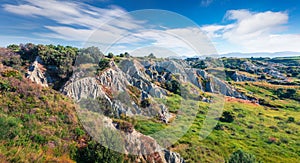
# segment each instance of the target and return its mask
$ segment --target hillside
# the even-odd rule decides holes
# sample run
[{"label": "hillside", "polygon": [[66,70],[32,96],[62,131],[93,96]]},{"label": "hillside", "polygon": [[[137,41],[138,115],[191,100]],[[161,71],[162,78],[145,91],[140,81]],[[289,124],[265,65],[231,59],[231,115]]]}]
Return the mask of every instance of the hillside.
[{"label": "hillside", "polygon": [[144,161],[153,162],[224,162],[236,159],[233,153],[240,150],[245,155],[251,156],[252,161],[273,162],[297,162],[300,158],[300,100],[300,72],[299,57],[281,58],[208,58],[204,59],[188,58],[184,60],[156,58],[152,55],[145,57],[133,57],[126,53],[115,56],[111,54],[106,56],[96,47],[82,49],[61,46],[25,44],[20,46],[14,45],[0,49],[0,89],[1,93],[0,108],[1,137],[0,152],[0,159],[9,162],[47,162],[51,161],[64,162],[140,162]]}]

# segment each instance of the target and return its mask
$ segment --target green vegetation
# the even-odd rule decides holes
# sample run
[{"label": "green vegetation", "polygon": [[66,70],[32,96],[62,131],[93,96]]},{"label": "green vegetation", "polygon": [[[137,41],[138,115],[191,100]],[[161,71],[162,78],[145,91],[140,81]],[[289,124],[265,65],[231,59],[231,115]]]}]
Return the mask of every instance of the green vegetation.
[{"label": "green vegetation", "polygon": [[[300,100],[299,73],[299,57],[292,57],[288,58],[250,58],[246,59],[232,58],[223,58],[219,59],[209,58],[202,60],[193,59],[187,60],[195,68],[205,69],[209,73],[226,80],[237,90],[253,101],[225,97],[225,104],[221,117],[211,120],[217,123],[212,132],[202,140],[200,137],[207,112],[213,109],[214,95],[210,93],[204,93],[190,83],[182,83],[175,75],[171,76],[171,80],[156,84],[168,90],[167,97],[159,99],[142,99],[140,90],[136,87],[128,86],[126,92],[122,92],[117,95],[117,99],[128,105],[133,101],[144,109],[157,102],[165,104],[171,114],[171,118],[168,124],[161,122],[158,117],[146,118],[141,116],[133,117],[120,116],[120,119],[113,119],[114,123],[118,129],[131,134],[134,128],[142,133],[153,137],[161,144],[171,141],[175,138],[180,138],[169,148],[178,153],[188,162],[297,162],[300,158]],[[46,67],[46,71],[56,80],[54,89],[58,90],[69,78],[77,62],[81,68],[92,68],[97,69],[99,73],[109,67],[110,62],[118,63],[122,60],[131,56],[127,52],[116,57],[111,53],[105,56],[95,47],[80,49],[68,46],[36,45],[30,43],[23,45],[12,45],[0,49],[0,158],[2,162],[113,162],[136,161],[134,156],[120,154],[100,145],[90,138],[78,121],[75,110],[75,106],[70,99],[51,88],[43,88],[33,83],[24,77],[30,64],[39,56]],[[98,98],[94,100],[89,99],[81,102],[82,107],[89,108],[88,113],[103,112],[105,116],[114,117],[114,110],[107,100]],[[260,66],[266,62],[272,62],[279,72],[289,77],[282,83],[274,84],[273,77],[262,70],[255,70],[248,67],[242,67],[245,63]],[[230,77],[236,70],[241,74],[263,80],[254,82],[234,82]],[[103,88],[107,96],[112,97],[112,92],[107,88]],[[201,102],[201,97],[207,97],[211,103]],[[149,55],[152,61],[164,60],[160,58],[155,59],[155,55]]]},{"label": "green vegetation", "polygon": [[[299,149],[300,133],[299,135],[300,125],[296,123],[300,121],[300,117],[299,110],[295,109],[300,106],[296,99],[284,99],[290,102],[284,102],[275,94],[278,87],[270,84],[262,84],[254,83],[245,85],[245,83],[234,83],[240,89],[252,90],[254,92],[251,95],[256,98],[262,98],[264,94],[266,101],[271,101],[272,98],[277,98],[278,101],[270,104],[273,106],[262,106],[254,103],[230,100],[225,102],[224,111],[217,125],[207,138],[203,140],[199,140],[199,135],[204,121],[206,117],[206,113],[208,108],[207,104],[203,103],[190,106],[199,106],[198,112],[195,116],[196,118],[193,123],[184,136],[179,139],[170,149],[177,152],[188,162],[224,162],[227,160],[231,162],[243,160],[246,162],[296,162],[300,159],[299,154]],[[139,131],[145,134],[153,136],[157,132],[168,129],[169,124],[166,125],[152,119],[139,119],[135,128]],[[168,107],[172,113],[177,113],[183,106],[182,97],[172,93],[166,100],[162,100]],[[279,110],[273,109],[274,105],[282,107]],[[239,152],[240,148],[243,152]],[[285,91],[288,88],[284,87]]]},{"label": "green vegetation", "polygon": [[247,153],[246,153],[241,150],[238,150],[236,151],[231,155],[229,160],[228,163],[255,163],[260,161],[256,161],[256,159],[254,155]]},{"label": "green vegetation", "polygon": [[16,162],[73,162],[73,160],[80,162],[84,162],[88,161],[93,162],[103,160],[110,162],[119,162],[123,160],[123,155],[108,149],[98,144],[91,140],[78,121],[75,110],[75,107],[71,100],[57,92],[48,88],[43,88],[22,77],[18,71],[8,68],[2,68],[0,71],[0,132],[0,145],[1,161]]}]

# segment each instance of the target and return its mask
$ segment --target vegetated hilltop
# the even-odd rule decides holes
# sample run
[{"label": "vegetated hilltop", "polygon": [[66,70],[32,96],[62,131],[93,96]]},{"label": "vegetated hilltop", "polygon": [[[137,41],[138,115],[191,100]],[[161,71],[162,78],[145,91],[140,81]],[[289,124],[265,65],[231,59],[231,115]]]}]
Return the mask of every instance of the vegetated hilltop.
[{"label": "vegetated hilltop", "polygon": [[[3,128],[4,135],[1,141],[1,151],[3,160],[12,161],[54,161],[88,161],[93,162],[106,160],[106,162],[134,161],[167,162],[232,162],[236,161],[295,162],[300,159],[299,143],[300,139],[300,122],[299,57],[283,58],[250,58],[246,59],[234,58],[208,58],[204,59],[188,58],[184,60],[156,58],[152,55],[136,58],[126,53],[115,56],[111,53],[105,56],[95,47],[83,49],[62,46],[25,44],[20,46],[13,45],[0,49],[1,69],[1,122],[7,128]],[[103,114],[106,120],[103,125],[111,131],[120,133],[122,142],[119,148],[125,153],[136,153],[138,156],[121,154],[108,149],[96,143],[97,138],[91,139],[86,130],[93,136],[92,127],[97,131],[97,120],[86,117]],[[206,123],[206,115],[215,106],[223,106],[218,109],[225,109],[220,118],[211,119],[216,125],[208,136],[204,140],[200,140],[202,129]],[[80,106],[79,115],[76,115],[75,106]],[[155,151],[150,155],[146,155],[147,151]],[[78,103],[73,104],[71,98]],[[77,123],[79,116],[81,123]]]}]

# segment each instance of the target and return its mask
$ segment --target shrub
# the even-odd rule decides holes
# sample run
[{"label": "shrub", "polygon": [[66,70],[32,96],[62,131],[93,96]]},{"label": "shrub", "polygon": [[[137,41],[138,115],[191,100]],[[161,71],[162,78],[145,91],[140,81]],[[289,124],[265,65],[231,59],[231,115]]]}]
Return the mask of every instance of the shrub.
[{"label": "shrub", "polygon": [[234,121],[235,118],[234,113],[233,113],[229,111],[224,111],[222,115],[222,117],[220,117],[220,121],[222,122],[226,122],[230,123]]},{"label": "shrub", "polygon": [[37,134],[38,135],[34,135],[32,138],[33,141],[38,143],[41,144],[45,144],[47,141],[45,137],[45,136]]},{"label": "shrub", "polygon": [[165,83],[166,89],[176,94],[181,95],[181,87],[180,83],[176,80],[170,80],[172,81],[168,81]]},{"label": "shrub", "polygon": [[255,157],[255,156],[249,153],[247,153],[241,150],[238,150],[234,152],[230,157],[228,163],[254,163],[259,162]]},{"label": "shrub", "polygon": [[10,83],[9,85],[8,81],[0,80],[0,91],[9,91],[11,88]]},{"label": "shrub", "polygon": [[145,100],[144,98],[141,102],[141,107],[145,108],[150,106],[150,101],[147,97]]},{"label": "shrub", "polygon": [[295,118],[293,117],[288,117],[287,123],[288,121],[288,123],[295,122]]},{"label": "shrub", "polygon": [[109,64],[110,60],[108,59],[103,58],[103,59],[100,60],[98,66],[99,66],[99,70],[101,71],[107,68],[108,66],[109,68]]},{"label": "shrub", "polygon": [[113,53],[108,53],[107,57],[109,58],[113,58],[114,57]]},{"label": "shrub", "polygon": [[289,142],[287,138],[280,138],[280,142],[287,144],[289,143],[287,142]]},{"label": "shrub", "polygon": [[85,131],[81,129],[78,127],[75,129],[75,133],[77,136],[81,136],[85,134]]},{"label": "shrub", "polygon": [[225,128],[226,127],[222,124],[218,123],[215,127],[214,129],[217,130],[224,130]]},{"label": "shrub", "polygon": [[90,141],[86,147],[80,148],[75,151],[72,152],[72,159],[77,160],[75,161],[81,163],[88,162],[111,162],[115,163],[119,162],[123,162],[124,159],[122,154],[119,153],[109,149],[105,147],[100,145],[100,144],[93,141]]},{"label": "shrub", "polygon": [[278,132],[279,130],[277,126],[270,126],[269,128],[273,130],[274,132]]},{"label": "shrub", "polygon": [[6,70],[1,73],[3,77],[15,77],[19,79],[23,78],[22,77],[19,71],[10,69]]}]

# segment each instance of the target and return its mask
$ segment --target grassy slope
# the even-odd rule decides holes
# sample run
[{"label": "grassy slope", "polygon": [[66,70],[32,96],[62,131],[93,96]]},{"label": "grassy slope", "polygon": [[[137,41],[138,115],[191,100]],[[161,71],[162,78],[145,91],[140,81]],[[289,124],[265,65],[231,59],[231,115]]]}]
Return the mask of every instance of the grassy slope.
[{"label": "grassy slope", "polygon": [[[75,148],[77,144],[75,141],[78,136],[83,132],[78,124],[76,115],[74,109],[75,108],[71,101],[62,95],[50,89],[41,87],[34,84],[27,79],[23,78],[17,71],[10,69],[1,69],[0,83],[1,87],[0,92],[0,123],[1,127],[0,132],[0,154],[1,160],[6,160],[12,162],[54,161],[73,162],[70,158],[70,151]],[[11,75],[3,75],[13,71],[17,73]]]},{"label": "grassy slope", "polygon": [[[202,140],[199,139],[199,135],[205,115],[206,109],[205,104],[199,107],[199,111],[193,124],[185,135],[176,142],[171,148],[175,151],[179,152],[188,162],[223,162],[228,159],[231,153],[239,149],[241,149],[255,155],[259,159],[265,162],[297,162],[300,158],[300,121],[299,106],[300,106],[299,101],[288,99],[280,100],[273,91],[280,87],[264,83],[258,83],[247,85],[244,83],[236,83],[236,86],[240,89],[246,92],[253,92],[252,96],[258,98],[262,98],[269,102],[275,106],[269,107],[263,106],[256,104],[233,99],[228,100],[225,102],[224,111],[232,111],[235,115],[235,121],[231,123],[219,122],[220,130],[215,129],[206,139]],[[147,123],[147,120],[142,120],[138,122],[136,128],[147,135],[166,127],[152,121]],[[175,96],[168,99],[170,106],[179,108],[178,97]],[[287,122],[288,117],[293,117],[296,122]]]}]

